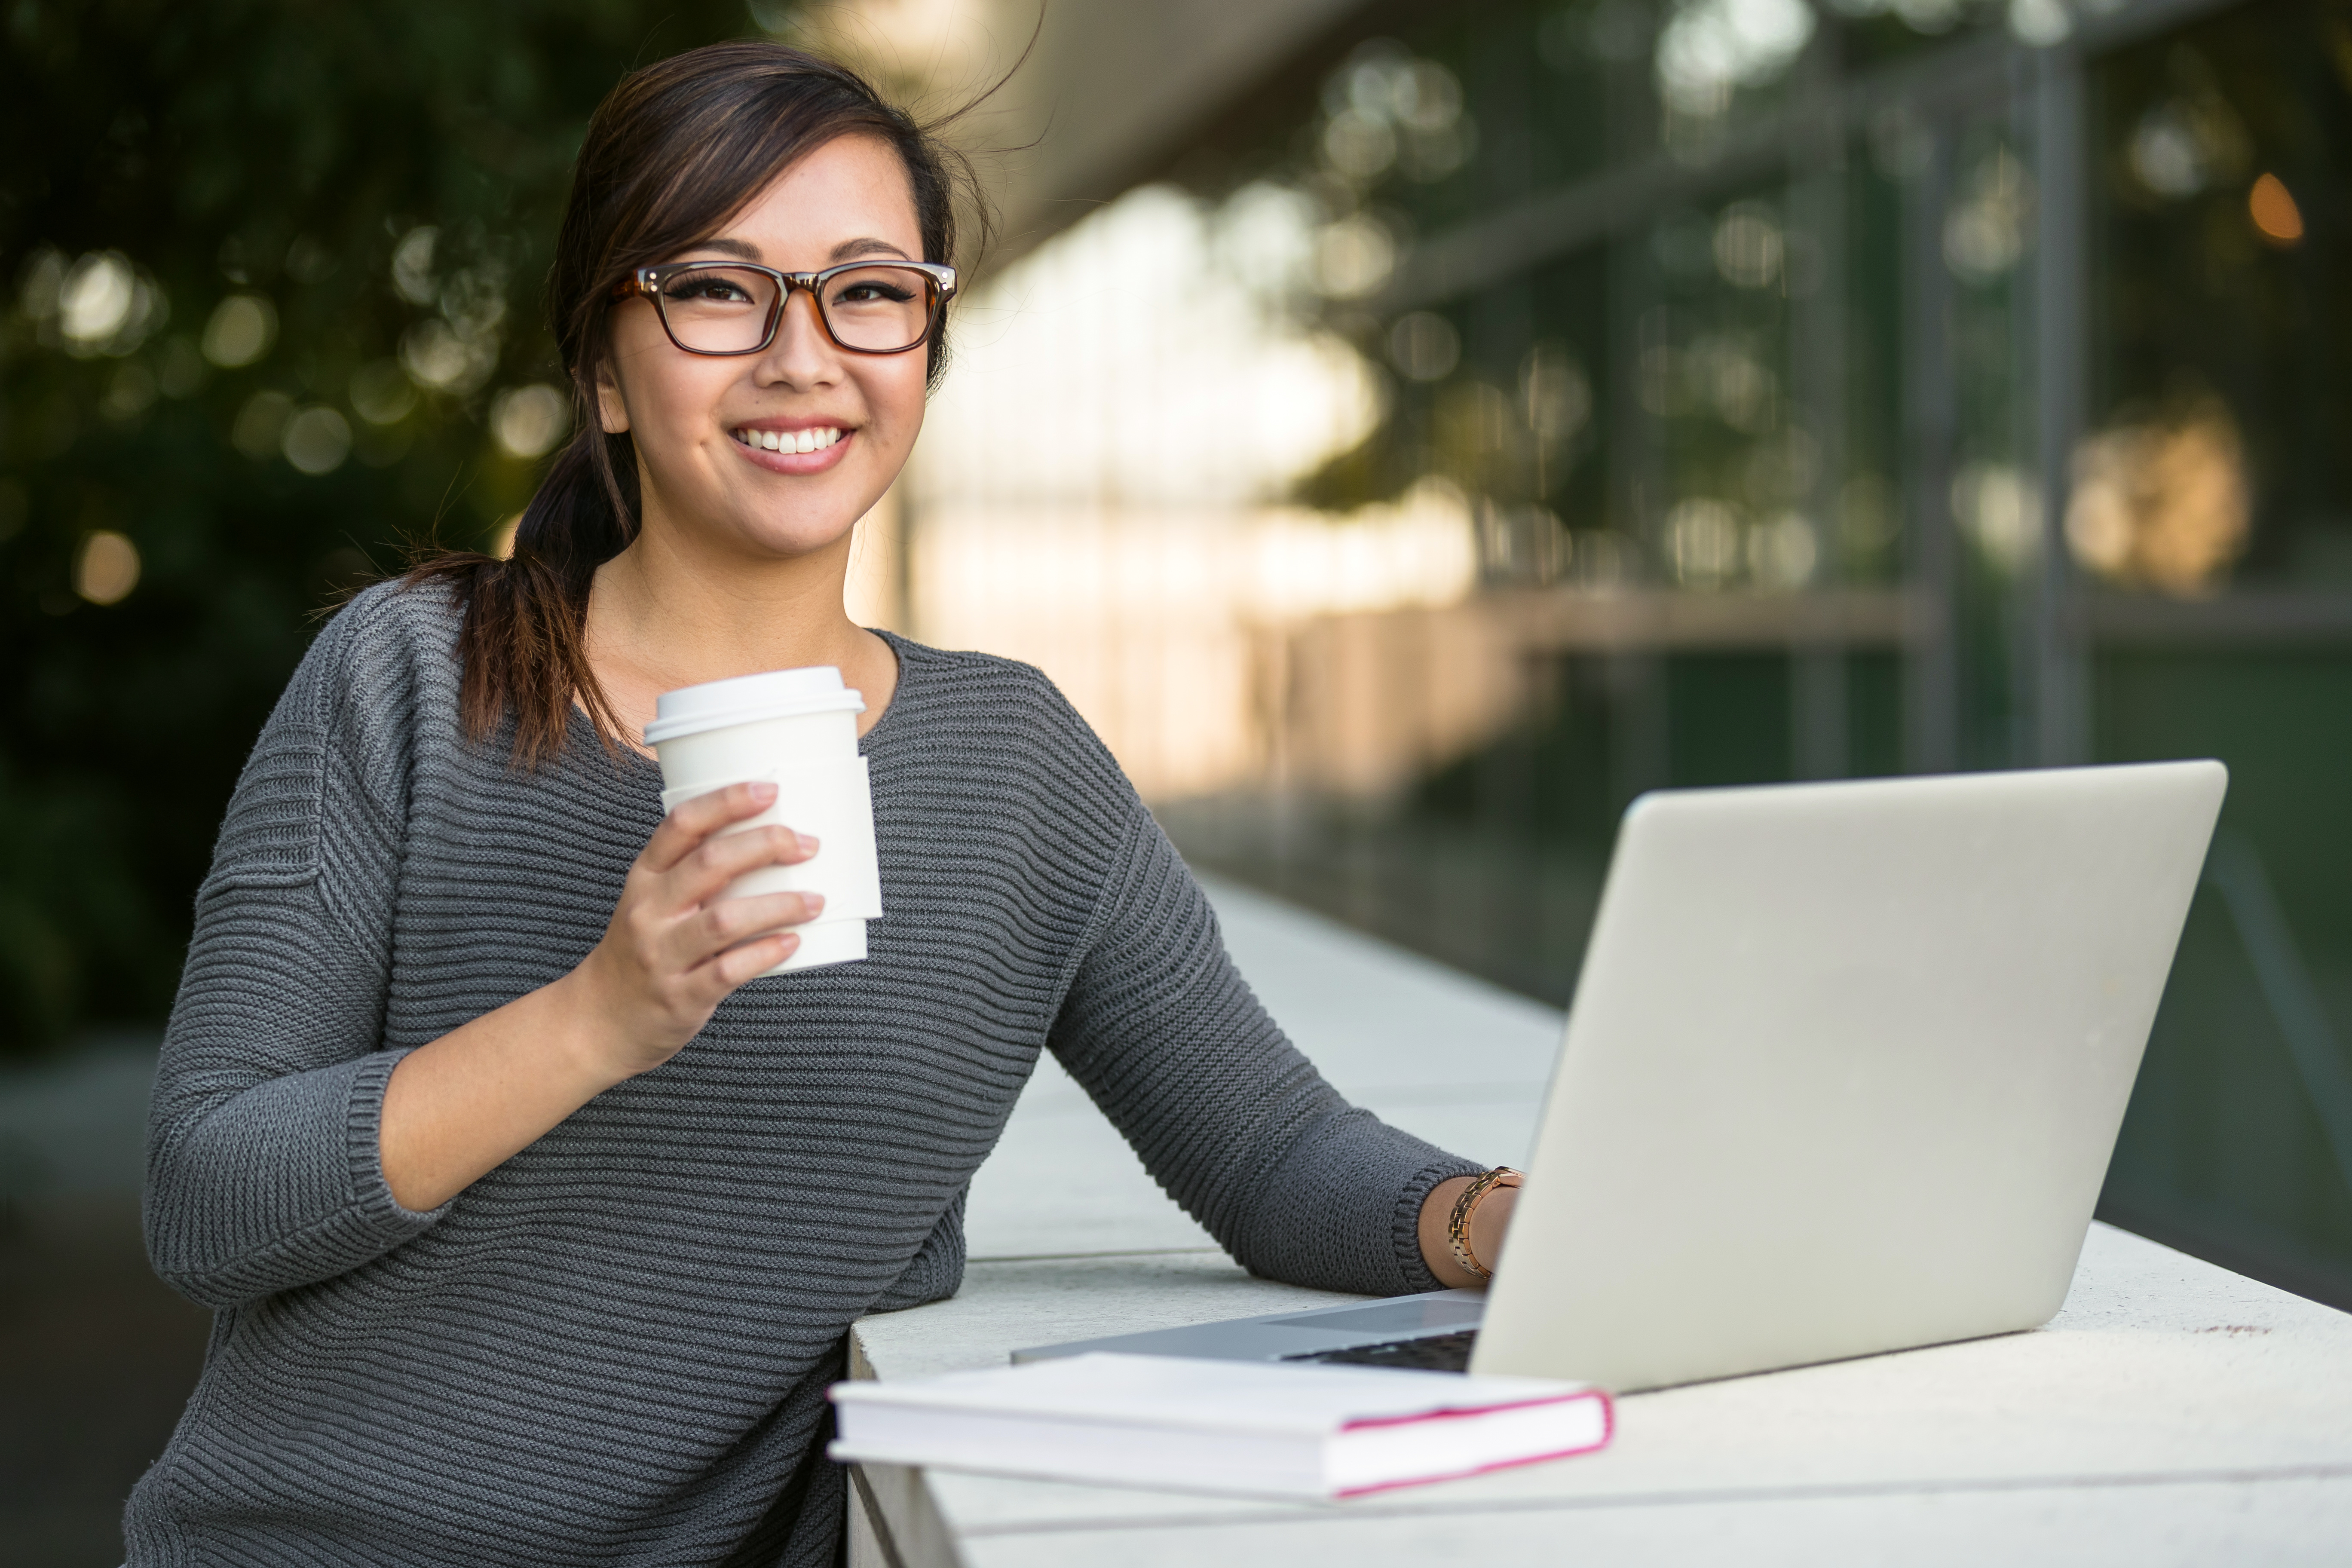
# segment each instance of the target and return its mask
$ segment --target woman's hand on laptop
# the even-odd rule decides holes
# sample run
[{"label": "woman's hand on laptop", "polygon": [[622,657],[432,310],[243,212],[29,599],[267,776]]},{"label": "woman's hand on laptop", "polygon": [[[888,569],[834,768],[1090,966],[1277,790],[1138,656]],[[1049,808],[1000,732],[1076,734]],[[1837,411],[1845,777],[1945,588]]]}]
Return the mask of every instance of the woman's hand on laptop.
[{"label": "woman's hand on laptop", "polygon": [[[1461,1175],[1440,1183],[1425,1198],[1418,1218],[1418,1241],[1424,1262],[1443,1288],[1481,1288],[1486,1281],[1465,1268],[1455,1258],[1449,1244],[1448,1231],[1453,1210],[1458,1198],[1477,1178]],[[1483,1194],[1470,1216],[1465,1238],[1474,1256],[1491,1271],[1503,1248],[1517,1192],[1516,1185],[1496,1184]]]}]

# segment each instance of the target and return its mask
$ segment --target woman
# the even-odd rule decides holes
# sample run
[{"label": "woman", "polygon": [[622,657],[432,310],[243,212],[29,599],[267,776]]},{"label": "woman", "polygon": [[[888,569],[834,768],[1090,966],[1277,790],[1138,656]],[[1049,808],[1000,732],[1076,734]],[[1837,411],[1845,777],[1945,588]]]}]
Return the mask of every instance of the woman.
[{"label": "woman", "polygon": [[[841,1540],[845,1487],[821,1447],[850,1321],[950,1295],[961,1276],[961,1199],[1043,1047],[1055,1049],[1175,1196],[1250,1268],[1322,1288],[1388,1294],[1473,1279],[1451,1252],[1446,1222],[1475,1169],[1348,1107],[1285,1040],[1231,968],[1201,892],[1093,734],[1035,670],[860,630],[842,609],[852,531],[906,461],[942,355],[957,187],[942,151],[848,71],[777,46],[741,42],[656,64],[622,83],[590,126],[550,288],[584,419],[519,527],[511,561],[456,556],[360,595],[320,635],[265,730],[228,810],[166,1042],[151,1129],[148,1236],[158,1272],[218,1313],[204,1377],[167,1453],[134,1491],[126,1524],[134,1563],[827,1563]],[[736,875],[813,852],[787,829],[713,835],[767,805],[772,788],[742,784],[661,816],[658,769],[633,743],[662,690],[758,670],[828,664],[862,691],[887,907],[866,961],[754,980],[793,951],[812,897],[720,898]],[[1471,1215],[1468,1244],[1493,1253],[1508,1194]]]}]

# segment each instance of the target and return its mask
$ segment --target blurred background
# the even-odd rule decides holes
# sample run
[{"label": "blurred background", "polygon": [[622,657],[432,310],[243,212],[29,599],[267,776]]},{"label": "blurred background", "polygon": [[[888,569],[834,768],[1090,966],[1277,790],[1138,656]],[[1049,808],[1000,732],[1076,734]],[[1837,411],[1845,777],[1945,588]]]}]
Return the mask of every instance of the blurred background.
[{"label": "blurred background", "polygon": [[[862,527],[852,605],[867,623],[1038,662],[1097,725],[1192,860],[1555,1004],[1569,999],[1619,812],[1645,788],[2214,755],[2232,769],[2231,799],[2102,1204],[2116,1223],[2319,1299],[2352,1306],[2352,403],[2345,157],[2352,153],[2352,5],[2335,0],[1055,0],[1027,66],[962,126],[1004,219],[957,320],[956,362],[909,472]],[[206,1318],[146,1276],[135,1224],[143,1096],[214,830],[245,752],[326,608],[426,542],[499,548],[570,419],[539,287],[585,116],[629,66],[722,37],[767,34],[848,57],[919,110],[950,110],[997,78],[1040,26],[1035,0],[584,0],[385,5],[21,0],[0,17],[0,1537],[10,1563],[112,1564],[121,1497],[163,1441],[201,1357]]]}]

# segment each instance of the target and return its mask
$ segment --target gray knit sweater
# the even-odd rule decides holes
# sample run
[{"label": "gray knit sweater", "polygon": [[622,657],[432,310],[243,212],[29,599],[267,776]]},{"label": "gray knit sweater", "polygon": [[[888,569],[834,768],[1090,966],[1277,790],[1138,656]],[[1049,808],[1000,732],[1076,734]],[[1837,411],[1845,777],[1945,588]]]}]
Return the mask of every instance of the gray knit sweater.
[{"label": "gray knit sweater", "polygon": [[1043,1047],[1055,1051],[1173,1196],[1248,1268],[1307,1285],[1375,1294],[1433,1288],[1415,1247],[1417,1209],[1436,1181],[1474,1168],[1349,1107],[1285,1038],[1233,969],[1203,896],[1101,744],[1044,676],[1023,665],[898,641],[898,694],[867,737],[886,906],[865,962],[751,982],[668,1065],[608,1090],[437,1211],[404,1210],[381,1174],[377,1126],[384,1084],[402,1054],[567,973],[601,936],[630,863],[660,817],[656,768],[602,752],[582,721],[562,763],[530,775],[459,737],[454,611],[438,588],[364,593],[323,630],[261,735],[227,811],[164,1047],[150,1128],[146,1229],[158,1273],[217,1314],[203,1377],[166,1452],[132,1492],[125,1529],[133,1565],[828,1564],[842,1530],[844,1487],[821,1447],[850,1321],[945,1297],[961,1282],[962,1200]]}]

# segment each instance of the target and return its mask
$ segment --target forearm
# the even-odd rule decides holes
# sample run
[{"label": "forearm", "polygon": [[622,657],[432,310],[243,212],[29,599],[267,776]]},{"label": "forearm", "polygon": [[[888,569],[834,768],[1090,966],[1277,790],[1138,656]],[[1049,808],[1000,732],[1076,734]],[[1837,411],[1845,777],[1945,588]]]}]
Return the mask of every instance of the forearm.
[{"label": "forearm", "polygon": [[413,1211],[436,1208],[549,1131],[583,1105],[629,1075],[614,1066],[616,1054],[601,1037],[601,1026],[584,976],[578,972],[483,1016],[406,1056],[385,1088],[380,1136],[383,1173],[397,1202]]}]

